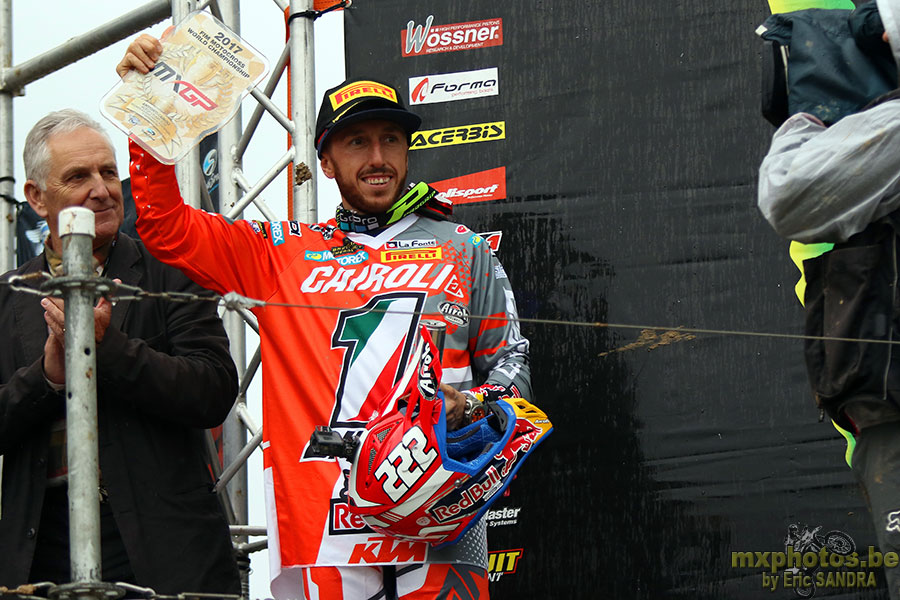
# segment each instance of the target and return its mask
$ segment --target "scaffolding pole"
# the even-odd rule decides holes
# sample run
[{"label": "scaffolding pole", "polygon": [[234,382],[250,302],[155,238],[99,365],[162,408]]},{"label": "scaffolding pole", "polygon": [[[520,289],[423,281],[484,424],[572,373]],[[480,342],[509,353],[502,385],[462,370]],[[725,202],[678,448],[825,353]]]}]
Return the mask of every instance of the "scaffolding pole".
[{"label": "scaffolding pole", "polygon": [[[99,489],[99,456],[97,434],[96,365],[93,305],[94,297],[89,287],[82,285],[72,285],[64,290],[65,310],[66,423],[67,433],[69,526],[71,578],[74,584],[92,584],[101,582],[101,569]],[[84,207],[71,207],[61,211],[58,218],[63,257],[63,270],[67,279],[86,279],[94,275],[92,265],[94,230],[94,212]],[[85,597],[98,597],[88,593]]]},{"label": "scaffolding pole", "polygon": [[[8,90],[0,89],[0,205],[2,205],[2,221],[0,221],[0,252],[2,256],[3,273],[10,270],[15,266],[15,230],[16,218],[14,164],[13,121],[13,93]],[[12,64],[12,0],[0,0],[0,81],[3,75]]]},{"label": "scaffolding pole", "polygon": [[[235,151],[242,129],[242,111],[238,110],[235,116],[218,132],[219,203],[221,212],[226,212],[226,207],[233,207],[240,194],[235,178],[235,171],[240,169],[241,163]],[[232,525],[238,527],[233,532],[233,541],[237,549],[248,543],[246,531],[249,522],[248,479],[246,463],[244,463],[224,491],[234,514]],[[237,408],[246,401],[244,393],[239,393],[236,403],[223,425],[223,453],[224,465],[228,466],[235,461],[246,442],[246,431],[236,414]],[[242,380],[246,377],[246,329],[241,315],[233,311],[226,311],[223,320],[230,342],[231,354]],[[218,5],[223,22],[240,36],[240,9],[239,0],[219,0]],[[243,598],[250,598],[250,559],[248,553],[238,553],[238,560]]]},{"label": "scaffolding pole", "polygon": [[[306,223],[313,223],[317,222],[316,199],[316,180],[312,175],[315,171],[316,159],[313,147],[310,141],[314,138],[315,116],[314,98],[315,90],[314,19],[310,17],[300,17],[290,19],[290,46],[291,85],[289,90],[291,103],[291,117],[294,128],[291,138],[293,147],[292,200],[293,213],[291,218]],[[290,0],[290,12],[291,16],[311,12],[314,6],[313,0]]]},{"label": "scaffolding pole", "polygon": [[[202,196],[200,186],[206,184],[201,174],[200,163],[199,146],[195,146],[185,154],[185,156],[176,163],[175,168],[177,178],[182,197],[191,207],[200,208]],[[171,6],[172,24],[176,26],[192,12],[197,6],[196,0],[171,0]]]}]

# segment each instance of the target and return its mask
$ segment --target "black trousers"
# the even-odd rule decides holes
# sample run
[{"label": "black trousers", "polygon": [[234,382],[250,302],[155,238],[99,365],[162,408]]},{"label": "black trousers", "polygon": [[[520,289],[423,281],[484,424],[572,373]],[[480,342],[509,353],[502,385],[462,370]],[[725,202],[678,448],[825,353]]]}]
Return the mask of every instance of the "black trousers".
[{"label": "black trousers", "polygon": [[[71,582],[69,546],[69,524],[67,486],[48,487],[45,495],[35,552],[28,582],[33,583],[49,581],[58,584]],[[112,511],[108,503],[100,503],[100,514],[102,575],[102,581],[136,583],[129,559],[114,519]]]},{"label": "black trousers", "polygon": [[[852,457],[852,470],[867,494],[869,507],[878,541],[882,554],[890,552],[900,554],[900,421],[893,421],[864,428],[856,437],[856,445]],[[884,567],[891,600],[900,600],[900,566]]]}]

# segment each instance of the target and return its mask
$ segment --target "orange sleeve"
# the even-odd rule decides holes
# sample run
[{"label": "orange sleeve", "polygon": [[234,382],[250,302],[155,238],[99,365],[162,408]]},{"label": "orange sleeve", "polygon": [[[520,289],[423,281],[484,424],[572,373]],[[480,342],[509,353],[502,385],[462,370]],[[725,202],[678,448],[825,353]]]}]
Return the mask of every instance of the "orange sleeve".
[{"label": "orange sleeve", "polygon": [[173,167],[160,163],[136,143],[129,140],[131,185],[138,217],[137,230],[143,242],[154,256],[161,261],[178,268],[200,285],[223,294],[231,291],[262,300],[268,299],[277,288],[275,270],[265,238],[255,231],[247,221],[231,222],[221,215],[209,213],[186,205],[182,199]]}]

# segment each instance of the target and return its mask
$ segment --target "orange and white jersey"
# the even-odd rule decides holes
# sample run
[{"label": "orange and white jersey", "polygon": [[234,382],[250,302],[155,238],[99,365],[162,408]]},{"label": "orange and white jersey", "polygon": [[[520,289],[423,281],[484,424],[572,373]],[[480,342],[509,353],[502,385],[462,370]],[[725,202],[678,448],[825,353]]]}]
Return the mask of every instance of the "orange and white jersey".
[{"label": "orange and white jersey", "polygon": [[341,434],[363,428],[379,402],[397,380],[414,343],[420,318],[440,319],[448,325],[443,354],[444,382],[463,390],[485,385],[510,389],[517,396],[531,398],[528,343],[519,332],[514,298],[506,275],[485,239],[462,225],[410,215],[375,235],[342,232],[333,222],[309,226],[291,221],[266,223],[230,220],[189,207],[182,202],[172,168],[160,164],[132,143],[131,176],[141,238],[157,258],[182,270],[199,284],[223,294],[231,291],[267,302],[253,310],[259,321],[263,376],[263,441],[269,521],[269,545],[273,576],[289,567],[455,562],[486,565],[483,540],[475,558],[465,541],[436,553],[423,543],[387,538],[368,529],[360,517],[349,514],[346,502],[347,462],[310,456],[309,439],[316,425],[328,425]]}]

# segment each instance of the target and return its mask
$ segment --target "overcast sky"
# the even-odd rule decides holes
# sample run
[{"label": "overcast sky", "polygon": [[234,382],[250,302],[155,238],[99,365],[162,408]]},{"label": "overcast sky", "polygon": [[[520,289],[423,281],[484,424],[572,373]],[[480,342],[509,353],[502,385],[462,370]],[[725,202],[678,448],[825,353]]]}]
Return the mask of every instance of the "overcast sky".
[{"label": "overcast sky", "polygon": [[[84,111],[102,123],[113,137],[121,178],[127,177],[126,138],[99,113],[100,100],[118,81],[114,69],[129,41],[123,41],[69,66],[26,87],[24,95],[13,100],[14,124],[16,198],[24,201],[22,189],[25,180],[21,154],[25,137],[35,122],[50,111],[70,107]],[[13,0],[13,65],[19,64],[142,5],[138,0],[92,0],[88,2]],[[273,63],[280,55],[284,41],[283,14],[272,0],[244,0],[241,4],[241,36]],[[342,15],[332,12],[316,21],[316,107],[324,90],[344,80]],[[266,114],[246,154],[243,167],[252,184],[273,164],[286,148],[285,130]],[[249,469],[250,525],[264,525],[261,454],[257,451],[251,459]],[[252,554],[251,598],[269,598],[267,555],[264,551]],[[287,219],[286,180],[283,174],[261,195],[279,218]],[[319,174],[319,220],[328,218],[339,200],[336,186]],[[261,424],[259,381],[255,381],[247,404]],[[281,84],[273,97],[286,114],[286,84]],[[243,106],[243,122],[247,120],[255,107],[255,101],[248,97]],[[148,32],[158,37],[171,22],[167,21],[150,28]],[[257,346],[251,330],[248,340],[247,357],[251,356]],[[245,218],[262,218],[252,207],[245,212]]]}]

